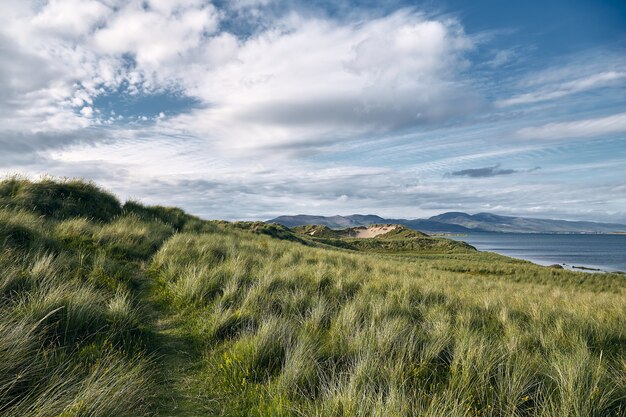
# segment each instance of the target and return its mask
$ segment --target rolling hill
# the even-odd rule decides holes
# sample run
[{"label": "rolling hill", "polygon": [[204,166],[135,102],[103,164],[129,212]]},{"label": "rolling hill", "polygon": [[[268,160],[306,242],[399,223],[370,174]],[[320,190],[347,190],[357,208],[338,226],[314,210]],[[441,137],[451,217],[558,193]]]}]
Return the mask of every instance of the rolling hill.
[{"label": "rolling hill", "polygon": [[585,221],[572,221],[505,216],[488,213],[480,213],[473,215],[461,212],[449,212],[426,219],[387,219],[372,215],[331,216],[332,217],[302,215],[290,216],[280,216],[267,221],[271,223],[278,223],[288,227],[300,226],[309,224],[322,225],[335,229],[339,229],[348,227],[365,226],[372,224],[400,224],[412,229],[429,233],[459,233],[482,232],[533,233],[617,233],[626,231],[626,225]]}]

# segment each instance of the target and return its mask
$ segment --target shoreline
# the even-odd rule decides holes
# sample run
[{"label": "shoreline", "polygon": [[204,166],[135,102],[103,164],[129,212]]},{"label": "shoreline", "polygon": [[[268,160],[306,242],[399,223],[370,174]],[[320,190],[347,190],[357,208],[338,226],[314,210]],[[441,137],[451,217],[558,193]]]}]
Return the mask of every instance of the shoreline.
[{"label": "shoreline", "polygon": [[506,235],[497,233],[478,233],[462,236],[445,236],[449,239],[466,242],[480,251],[490,252],[516,259],[528,261],[541,266],[568,269],[566,270],[590,273],[609,273],[624,274],[626,270],[626,265],[623,252],[625,246],[624,235],[615,234],[611,235],[585,235],[525,234],[511,234]]},{"label": "shoreline", "polygon": [[530,262],[536,265],[548,268],[567,270],[577,272],[592,273],[599,274],[597,273],[608,274],[619,274],[621,275],[626,274],[626,272],[620,270],[612,269],[595,265],[577,265],[560,262],[552,262],[530,258],[526,258],[518,256],[514,256],[493,251],[494,250],[478,250],[482,252],[491,252],[499,255]]}]

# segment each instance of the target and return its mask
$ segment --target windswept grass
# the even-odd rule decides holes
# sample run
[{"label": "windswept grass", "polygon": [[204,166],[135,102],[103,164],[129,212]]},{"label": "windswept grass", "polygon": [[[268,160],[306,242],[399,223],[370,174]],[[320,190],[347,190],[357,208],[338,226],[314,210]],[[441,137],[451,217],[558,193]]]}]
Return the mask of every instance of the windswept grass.
[{"label": "windswept grass", "polygon": [[93,264],[89,259],[83,259],[83,271],[73,268],[78,259],[65,255],[32,250],[18,254],[12,250],[3,251],[1,263],[4,267],[0,283],[0,414],[6,416],[147,415],[151,389],[149,362],[143,355],[141,345],[141,323],[137,307],[120,287],[114,294],[87,281]]},{"label": "windswept grass", "polygon": [[57,182],[47,179],[37,183],[13,177],[0,183],[0,279],[0,416],[140,416],[153,414],[156,379],[151,350],[148,324],[136,292],[144,278],[139,261],[148,258],[173,232],[172,226],[153,220],[143,220],[136,214],[124,214],[117,199],[91,184],[72,180]]},{"label": "windswept grass", "polygon": [[0,416],[147,416],[151,415],[286,416],[499,416],[515,417],[626,416],[626,275],[590,274],[547,268],[493,254],[479,253],[466,246],[403,231],[376,239],[313,238],[276,225],[254,222],[203,221],[174,208],[146,207],[133,201],[122,204],[113,196],[88,183],[73,180],[32,182],[13,177],[0,184]]},{"label": "windswept grass", "polygon": [[[626,349],[624,279],[617,275],[591,275],[551,269],[488,254],[430,255],[403,257],[355,253],[304,246],[233,230],[214,234],[178,234],[165,243],[153,259],[153,267],[161,279],[162,296],[181,308],[182,325],[204,345],[203,375],[197,383],[213,415],[408,416],[622,416],[626,409]],[[609,292],[578,281],[608,281]]]},{"label": "windswept grass", "polygon": [[94,220],[107,221],[120,214],[122,210],[119,200],[111,194],[101,191],[95,184],[78,180],[70,179],[62,180],[46,179],[36,182],[32,182],[26,179],[18,177],[13,177],[0,182],[0,206],[25,209],[50,218],[63,219],[74,217],[87,217]]}]

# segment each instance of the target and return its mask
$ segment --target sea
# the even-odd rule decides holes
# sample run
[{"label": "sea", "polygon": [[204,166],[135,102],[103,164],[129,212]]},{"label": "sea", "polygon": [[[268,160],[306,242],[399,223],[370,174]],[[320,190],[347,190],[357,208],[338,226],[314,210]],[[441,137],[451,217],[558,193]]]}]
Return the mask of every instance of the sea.
[{"label": "sea", "polygon": [[445,236],[457,240],[464,241],[482,251],[493,252],[511,257],[527,260],[542,265],[559,264],[568,269],[590,268],[582,270],[591,271],[595,270],[609,272],[626,271],[626,235],[580,234],[540,234],[488,233],[483,232],[464,235]]}]

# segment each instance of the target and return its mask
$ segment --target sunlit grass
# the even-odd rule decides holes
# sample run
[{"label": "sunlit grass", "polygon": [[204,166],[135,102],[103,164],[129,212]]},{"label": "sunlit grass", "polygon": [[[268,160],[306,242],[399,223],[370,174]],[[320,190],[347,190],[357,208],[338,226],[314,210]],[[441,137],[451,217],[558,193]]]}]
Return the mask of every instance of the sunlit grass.
[{"label": "sunlit grass", "polygon": [[371,242],[314,240],[277,225],[202,221],[173,208],[143,206],[134,202],[121,205],[114,197],[90,184],[72,180],[32,182],[15,177],[0,183],[0,416],[136,416],[159,415],[283,416],[623,416],[626,412],[626,276],[614,274],[590,274],[551,269],[421,236]]},{"label": "sunlit grass", "polygon": [[179,234],[168,240],[153,258],[153,266],[161,276],[163,297],[170,298],[184,310],[185,326],[206,344],[204,364],[206,375],[204,387],[217,415],[469,415],[510,416],[623,415],[625,408],[625,311],[623,278],[616,275],[591,275],[551,269],[488,254],[403,257],[357,253],[310,247],[232,231],[217,234]]}]

